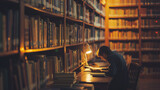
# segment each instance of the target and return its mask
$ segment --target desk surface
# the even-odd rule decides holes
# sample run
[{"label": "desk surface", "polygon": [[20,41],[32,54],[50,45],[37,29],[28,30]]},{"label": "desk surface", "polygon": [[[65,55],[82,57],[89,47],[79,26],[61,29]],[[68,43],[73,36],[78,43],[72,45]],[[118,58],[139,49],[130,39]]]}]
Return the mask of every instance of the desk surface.
[{"label": "desk surface", "polygon": [[77,80],[82,83],[93,83],[91,84],[98,83],[109,83],[110,82],[112,78],[107,76],[105,77],[93,77],[91,74],[91,72],[81,72],[76,76],[78,76]]}]

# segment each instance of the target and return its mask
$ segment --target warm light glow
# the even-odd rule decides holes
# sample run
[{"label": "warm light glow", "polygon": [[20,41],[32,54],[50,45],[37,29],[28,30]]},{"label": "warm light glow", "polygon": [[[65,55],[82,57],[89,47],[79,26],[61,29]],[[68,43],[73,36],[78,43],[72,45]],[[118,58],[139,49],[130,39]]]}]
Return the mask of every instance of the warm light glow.
[{"label": "warm light glow", "polygon": [[33,52],[33,50],[31,49],[27,50],[25,51],[27,52]]},{"label": "warm light glow", "polygon": [[101,0],[101,4],[105,5],[106,4],[106,0]]},{"label": "warm light glow", "polygon": [[87,82],[91,82],[92,76],[89,74],[86,75],[86,80]]},{"label": "warm light glow", "polygon": [[24,48],[20,48],[20,51],[24,52]]},{"label": "warm light glow", "polygon": [[88,43],[83,47],[85,48],[83,48],[85,53],[88,54],[90,54],[92,51]]},{"label": "warm light glow", "polygon": [[93,51],[89,50],[91,51],[87,51],[86,54],[89,54]]}]

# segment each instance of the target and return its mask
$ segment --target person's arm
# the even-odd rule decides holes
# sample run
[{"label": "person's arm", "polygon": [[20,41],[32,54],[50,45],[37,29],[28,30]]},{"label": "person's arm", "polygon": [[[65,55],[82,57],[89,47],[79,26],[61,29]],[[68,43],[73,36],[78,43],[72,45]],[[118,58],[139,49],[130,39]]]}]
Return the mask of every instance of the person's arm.
[{"label": "person's arm", "polygon": [[105,73],[107,77],[108,76],[111,76],[112,77],[116,75],[117,73],[117,67],[115,62],[112,61],[114,60],[110,60],[111,62],[109,63],[111,63],[109,67],[109,71]]}]

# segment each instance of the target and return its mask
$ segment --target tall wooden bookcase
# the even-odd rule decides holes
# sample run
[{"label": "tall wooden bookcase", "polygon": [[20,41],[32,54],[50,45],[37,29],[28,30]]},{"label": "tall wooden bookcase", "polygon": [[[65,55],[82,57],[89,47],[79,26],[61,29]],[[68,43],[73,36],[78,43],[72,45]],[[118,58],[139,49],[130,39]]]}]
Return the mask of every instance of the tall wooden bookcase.
[{"label": "tall wooden bookcase", "polygon": [[105,39],[105,5],[100,4],[101,0],[1,0],[0,3],[0,38],[0,85],[0,89],[9,90],[20,89],[18,90],[27,89],[40,89],[43,85],[49,81],[53,81],[54,73],[59,72],[73,72],[85,64],[83,59],[83,51],[82,51],[84,43],[89,43],[93,51],[92,55],[88,55],[88,59],[92,59],[94,57],[97,50],[101,45],[104,45]]},{"label": "tall wooden bookcase", "polygon": [[137,62],[144,66],[143,71],[143,75],[148,77],[157,77],[160,73],[160,69],[159,65],[160,65],[159,61],[160,57],[159,56],[160,48],[159,39],[160,35],[159,26],[159,10],[158,12],[159,5],[159,1],[157,0],[108,0],[106,9],[108,13],[106,15],[106,22],[107,24],[106,33],[109,34],[106,38],[108,42],[106,45],[110,46],[112,50],[117,50],[115,51],[123,52],[125,59],[126,57],[127,63],[133,62]]}]

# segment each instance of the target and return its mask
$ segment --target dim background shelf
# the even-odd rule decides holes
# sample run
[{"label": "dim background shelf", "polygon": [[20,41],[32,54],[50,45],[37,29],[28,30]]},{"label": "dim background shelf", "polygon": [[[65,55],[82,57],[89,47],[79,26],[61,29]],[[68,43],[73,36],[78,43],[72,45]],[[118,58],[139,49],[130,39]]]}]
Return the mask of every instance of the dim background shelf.
[{"label": "dim background shelf", "polygon": [[18,50],[14,50],[12,51],[4,52],[0,52],[0,57],[3,57],[13,55],[19,54],[19,51]]}]

